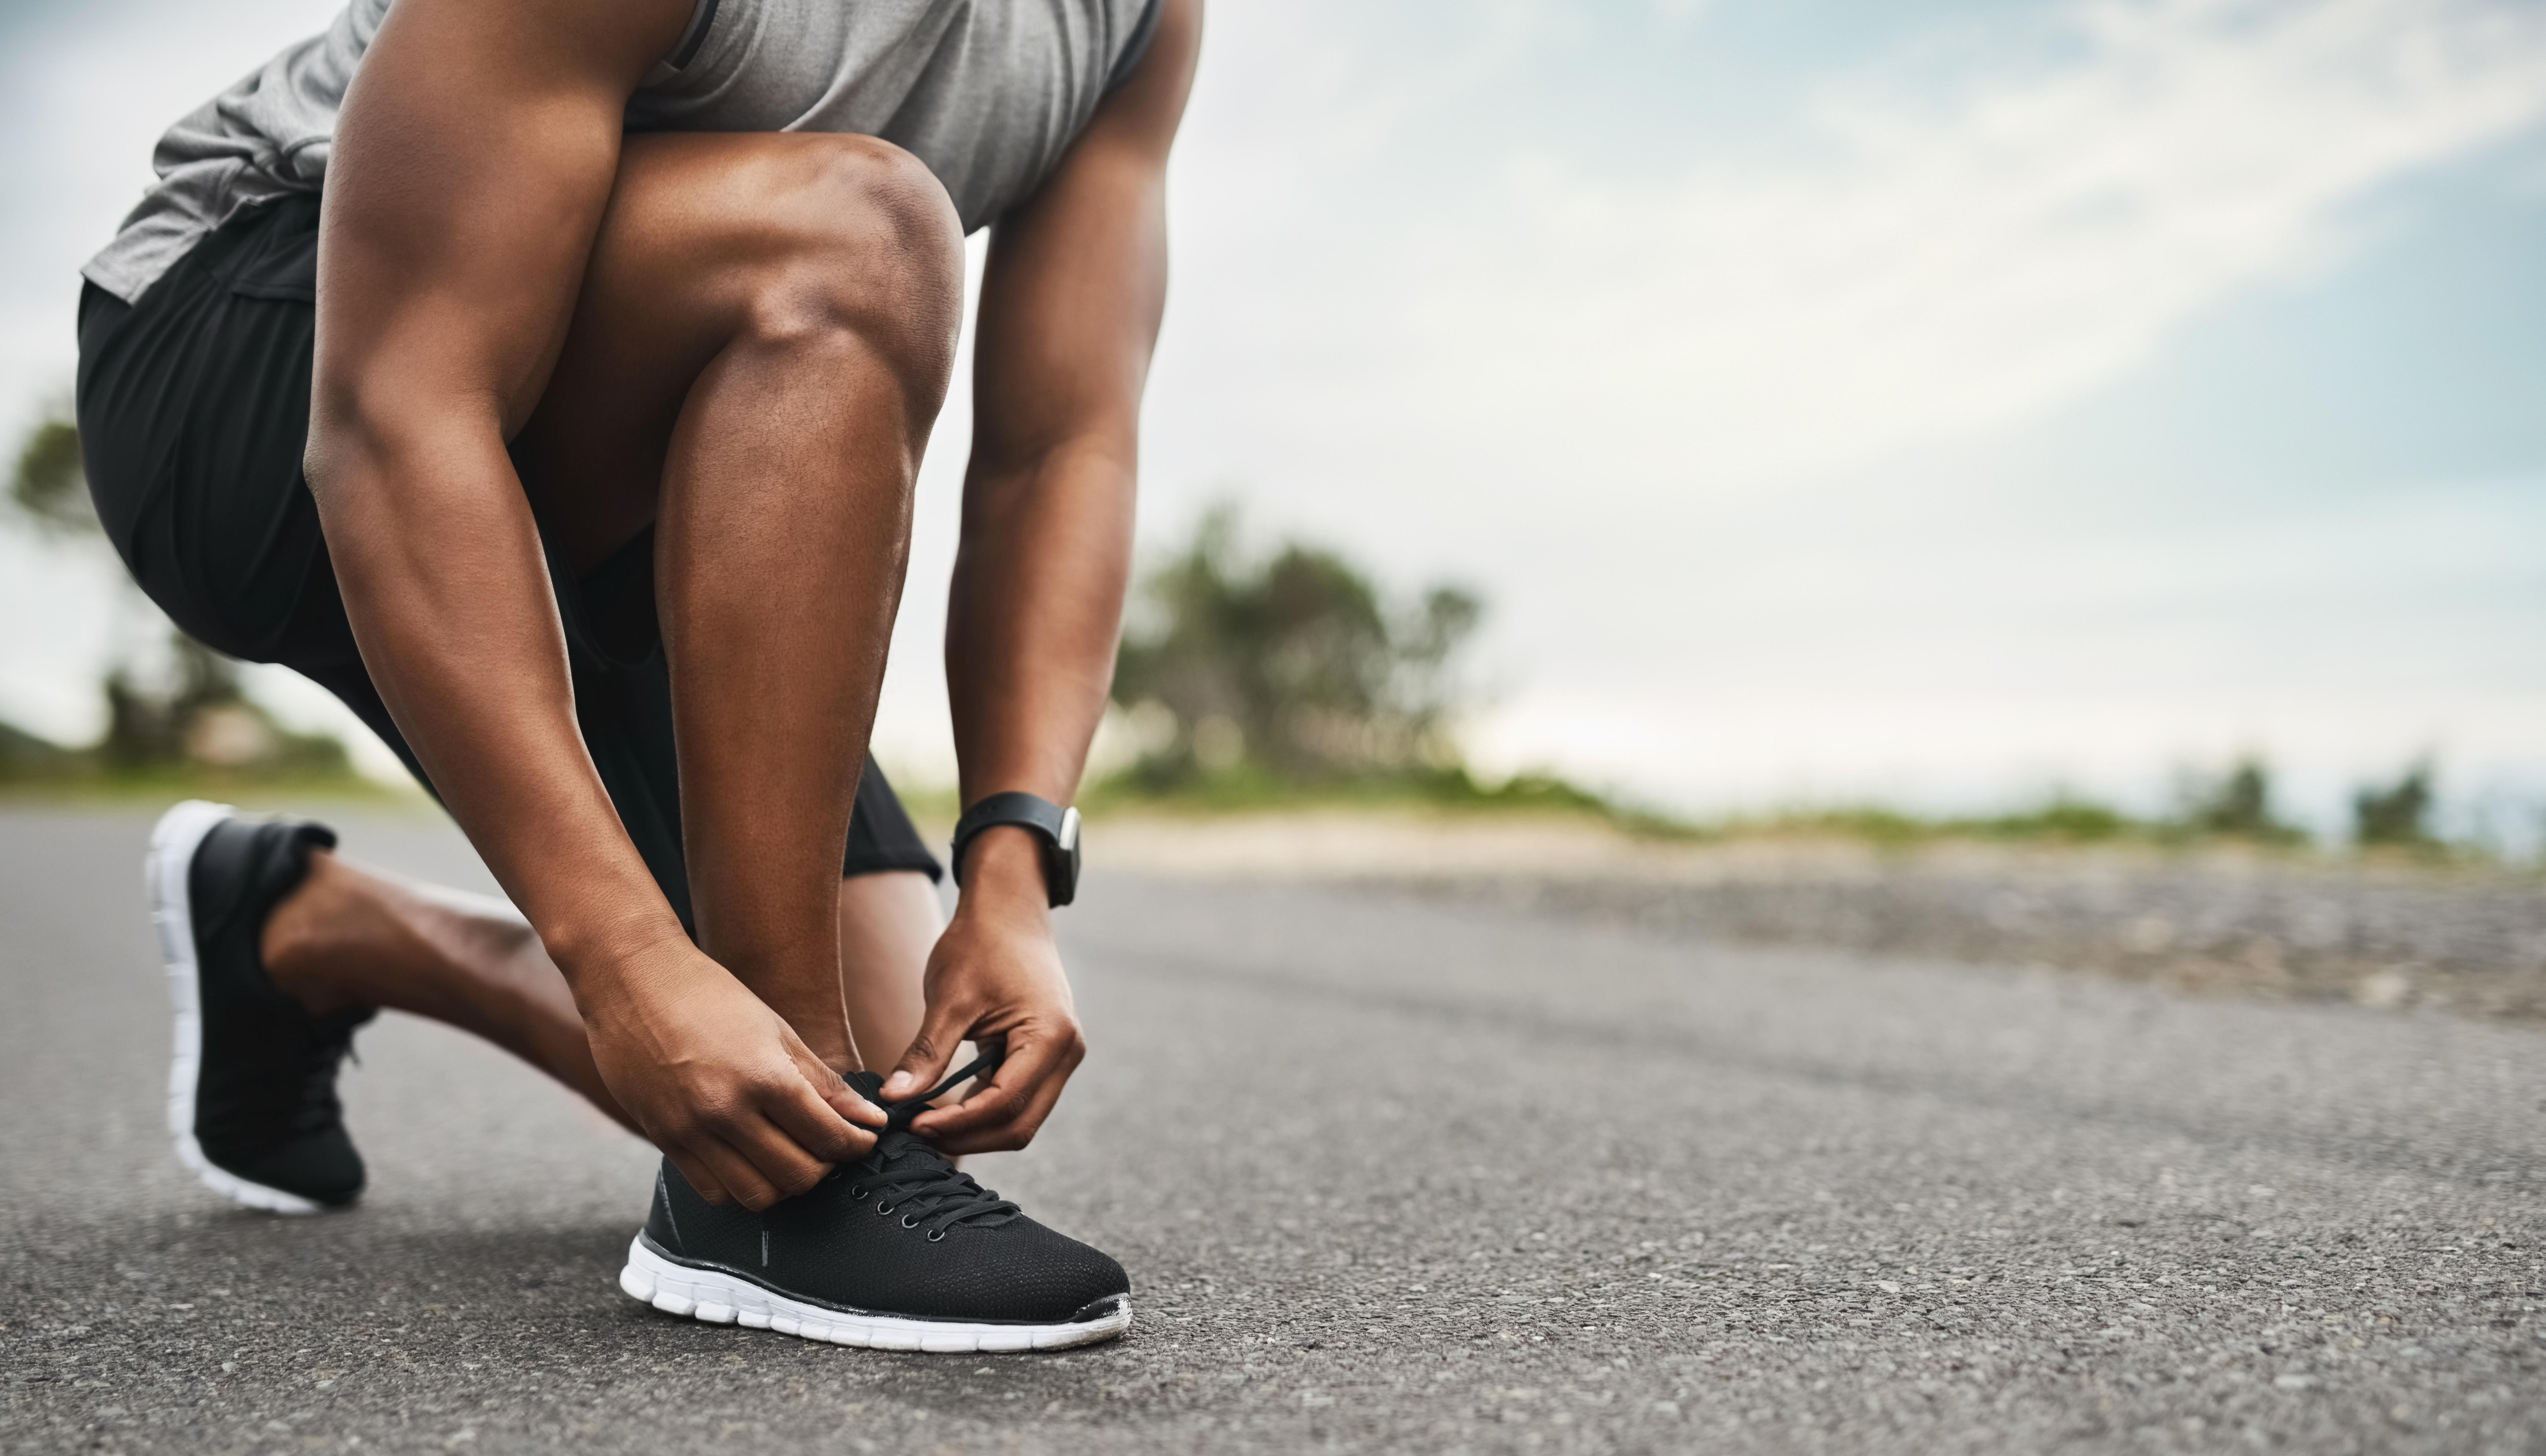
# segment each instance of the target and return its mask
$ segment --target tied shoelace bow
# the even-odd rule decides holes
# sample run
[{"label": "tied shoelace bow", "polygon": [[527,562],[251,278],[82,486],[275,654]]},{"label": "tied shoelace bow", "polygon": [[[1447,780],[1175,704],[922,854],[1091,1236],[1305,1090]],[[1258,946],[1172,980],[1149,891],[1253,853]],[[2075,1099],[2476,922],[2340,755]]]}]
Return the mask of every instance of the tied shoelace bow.
[{"label": "tied shoelace bow", "polygon": [[853,1202],[874,1198],[877,1216],[898,1215],[902,1228],[925,1229],[929,1242],[942,1241],[948,1229],[962,1223],[993,1228],[1021,1215],[1021,1209],[953,1166],[947,1156],[908,1129],[911,1122],[938,1097],[965,1081],[993,1071],[1003,1059],[1003,1052],[992,1049],[928,1092],[880,1104],[890,1118],[872,1154],[841,1171],[854,1174],[848,1185]]}]

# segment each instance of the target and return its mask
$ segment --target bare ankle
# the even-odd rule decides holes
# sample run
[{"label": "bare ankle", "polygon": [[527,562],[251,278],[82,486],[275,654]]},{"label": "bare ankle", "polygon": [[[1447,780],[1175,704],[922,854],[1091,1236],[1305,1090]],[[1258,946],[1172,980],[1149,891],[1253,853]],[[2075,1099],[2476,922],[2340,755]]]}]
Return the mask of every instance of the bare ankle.
[{"label": "bare ankle", "polygon": [[313,850],[302,882],[274,905],[263,929],[259,948],[272,983],[314,1014],[322,1015],[367,1003],[353,984],[362,960],[362,944],[377,915],[368,896],[368,878],[342,865],[328,850]]}]

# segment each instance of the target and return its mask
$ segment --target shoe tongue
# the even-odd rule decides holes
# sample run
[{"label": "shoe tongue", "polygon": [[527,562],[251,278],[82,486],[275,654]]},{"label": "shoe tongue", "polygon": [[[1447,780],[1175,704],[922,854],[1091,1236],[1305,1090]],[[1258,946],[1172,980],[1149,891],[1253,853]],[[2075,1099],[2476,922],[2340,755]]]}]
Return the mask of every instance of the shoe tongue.
[{"label": "shoe tongue", "polygon": [[908,1130],[908,1121],[923,1109],[916,1104],[907,1105],[897,1109],[885,1101],[881,1094],[884,1075],[870,1071],[858,1071],[846,1074],[844,1079],[870,1101],[895,1115],[891,1125],[881,1133],[876,1154],[888,1161],[912,1154],[922,1154],[942,1160],[943,1155]]}]

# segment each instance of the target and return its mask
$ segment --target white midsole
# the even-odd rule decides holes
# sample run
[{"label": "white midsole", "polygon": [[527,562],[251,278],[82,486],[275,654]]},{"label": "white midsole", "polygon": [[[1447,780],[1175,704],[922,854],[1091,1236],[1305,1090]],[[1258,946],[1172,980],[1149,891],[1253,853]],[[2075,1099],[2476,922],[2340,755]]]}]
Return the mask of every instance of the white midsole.
[{"label": "white midsole", "polygon": [[915,1320],[843,1312],[791,1299],[736,1276],[674,1262],[646,1246],[641,1237],[633,1241],[619,1282],[625,1294],[663,1312],[716,1324],[732,1324],[850,1346],[922,1352],[992,1352],[1060,1349],[1116,1337],[1127,1329],[1132,1319],[1129,1298],[1120,1301],[1112,1313],[1091,1322],[1041,1326],[970,1324]]},{"label": "white midsole", "polygon": [[194,1135],[196,1091],[202,1065],[202,1022],[199,964],[189,896],[189,877],[193,858],[206,835],[236,813],[231,807],[188,800],[167,811],[154,828],[145,862],[145,886],[160,946],[168,990],[175,1009],[175,1035],[166,1100],[168,1123],[179,1158],[208,1187],[243,1205],[282,1214],[322,1213],[322,1206],[306,1198],[248,1181],[209,1162]]}]

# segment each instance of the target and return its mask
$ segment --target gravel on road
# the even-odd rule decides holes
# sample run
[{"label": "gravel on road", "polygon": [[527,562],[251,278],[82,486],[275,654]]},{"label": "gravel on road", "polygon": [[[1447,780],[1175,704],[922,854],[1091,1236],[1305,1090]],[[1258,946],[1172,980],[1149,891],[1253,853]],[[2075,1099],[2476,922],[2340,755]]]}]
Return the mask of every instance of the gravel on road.
[{"label": "gravel on road", "polygon": [[2535,868],[2409,855],[2334,855],[2222,843],[2170,847],[1947,840],[1891,845],[1856,839],[1767,833],[1701,842],[1638,837],[1597,821],[1557,815],[1307,811],[1210,818],[1146,815],[1101,821],[1089,835],[1107,859],[1174,879],[1360,885],[1384,892],[1492,900],[1521,909],[1576,915],[1653,933],[1757,944],[1789,944],[2109,974],[2184,989],[2546,1022],[2546,873]]},{"label": "gravel on road", "polygon": [[1521,875],[1448,878],[1399,877],[1372,882],[1392,891],[1495,900],[1516,908],[1581,916],[1655,933],[1757,944],[1789,944],[2100,973],[2191,990],[2546,1022],[2546,879],[2535,874],[2293,864],[2256,856],[2125,855],[2062,850],[2019,852],[1952,847],[1915,853],[1847,855],[1841,864],[1789,863],[1750,872],[1685,880]]},{"label": "gravel on road", "polygon": [[[1044,1357],[885,1355],[669,1319],[620,1297],[612,1278],[646,1198],[651,1155],[535,1074],[454,1032],[391,1016],[364,1034],[348,1096],[374,1184],[357,1212],[291,1221],[229,1210],[176,1168],[159,1116],[168,1024],[136,887],[144,814],[1,813],[0,1118],[0,1448],[11,1452],[492,1451],[2546,1451],[2546,1031],[2419,1011],[2188,998],[2155,985],[1855,952],[1737,946],[1483,901],[1095,873],[1063,935],[1095,1054],[1034,1150],[977,1160],[981,1178],[1127,1263],[1140,1315],[1123,1342]],[[386,814],[340,823],[351,856],[484,890],[467,846],[440,821]]]}]

